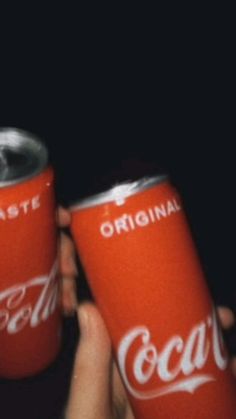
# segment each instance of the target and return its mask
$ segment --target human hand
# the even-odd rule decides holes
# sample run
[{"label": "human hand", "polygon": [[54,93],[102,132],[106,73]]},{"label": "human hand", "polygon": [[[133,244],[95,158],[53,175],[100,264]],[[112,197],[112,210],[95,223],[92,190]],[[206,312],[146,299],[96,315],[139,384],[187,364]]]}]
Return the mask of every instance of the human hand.
[{"label": "human hand", "polygon": [[[104,323],[95,305],[88,303],[84,303],[77,309],[81,335],[75,359],[74,367],[71,382],[71,386],[69,398],[66,410],[66,419],[134,419],[134,417],[116,366],[112,358],[111,345],[110,339]],[[77,273],[75,261],[75,250],[72,241],[64,234],[62,234],[61,247],[61,261],[60,265],[63,278],[62,289],[63,287],[62,299],[64,310],[68,313],[73,311],[76,303],[75,290],[75,277]],[[218,307],[218,314],[221,325],[223,329],[230,329],[234,324],[235,319],[231,310],[225,307]],[[66,228],[70,223],[70,213],[60,207],[59,212],[59,225]],[[236,377],[236,358],[231,358],[231,363],[232,371]]]},{"label": "human hand", "polygon": [[[116,366],[112,358],[110,339],[104,323],[96,307],[92,304],[87,303],[81,305],[78,310],[78,318],[80,326],[81,335],[79,344],[75,359],[74,368],[72,376],[70,392],[65,419],[134,419],[125,391]],[[224,329],[228,329],[234,325],[234,317],[232,311],[225,307],[218,307],[218,314],[221,324]],[[233,373],[236,377],[236,358],[231,360]]]},{"label": "human hand", "polygon": [[[59,268],[61,276],[61,304],[63,311],[64,315],[70,315],[74,314],[77,306],[76,289],[76,284],[75,279],[78,274],[76,265],[75,248],[73,243],[69,236],[68,236],[63,232],[61,232],[60,241],[60,245]],[[59,207],[57,215],[58,223],[58,227],[63,228],[70,226],[70,212],[61,207]]]},{"label": "human hand", "polygon": [[[80,306],[78,310],[80,329],[80,339],[79,346],[75,360],[74,371],[72,378],[70,396],[67,408],[66,419],[90,419],[94,418],[111,419],[135,419],[129,406],[124,388],[121,382],[117,368],[112,358],[111,351],[111,343],[104,323],[96,307],[92,304],[87,303]],[[60,266],[60,270],[62,278],[62,306],[65,314],[73,314],[76,304],[76,289],[75,278],[77,275],[77,271],[75,259],[75,249],[72,241],[65,233],[61,233]],[[70,223],[70,212],[61,207],[58,209],[58,224],[60,228],[68,227]]]},{"label": "human hand", "polygon": [[71,386],[68,404],[66,410],[65,419],[134,419],[128,400],[115,363],[112,358],[111,343],[107,330],[100,314],[95,305],[90,303],[83,303],[78,309],[78,317],[80,328],[80,339],[78,349],[75,357],[74,368],[71,381]]}]

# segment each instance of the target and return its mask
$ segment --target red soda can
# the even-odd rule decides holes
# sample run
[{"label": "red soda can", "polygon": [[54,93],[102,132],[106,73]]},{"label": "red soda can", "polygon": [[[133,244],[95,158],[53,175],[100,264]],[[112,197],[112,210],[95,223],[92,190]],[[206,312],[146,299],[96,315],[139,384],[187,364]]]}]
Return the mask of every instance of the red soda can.
[{"label": "red soda can", "polygon": [[57,250],[57,236],[55,210],[54,183],[54,176],[52,168],[48,164],[48,155],[46,147],[37,138],[23,131],[12,129],[0,129],[0,246],[1,250],[0,265],[0,376],[7,378],[20,378],[32,375],[39,372],[48,366],[54,359],[58,353],[60,345],[61,327],[61,320],[58,297],[59,293]]},{"label": "red soda can", "polygon": [[97,304],[104,319],[111,338],[118,367],[136,419],[224,419],[232,419],[236,417],[236,391],[234,379],[229,368],[227,355],[223,342],[214,307],[178,192],[166,176],[159,175],[143,178],[133,182],[124,182],[103,193],[81,200],[72,206],[72,231],[81,261]]}]

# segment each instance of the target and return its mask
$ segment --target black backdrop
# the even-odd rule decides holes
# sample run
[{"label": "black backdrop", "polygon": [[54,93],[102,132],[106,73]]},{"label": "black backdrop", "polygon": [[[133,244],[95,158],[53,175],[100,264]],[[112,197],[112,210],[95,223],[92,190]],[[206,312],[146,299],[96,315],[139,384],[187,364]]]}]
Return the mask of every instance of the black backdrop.
[{"label": "black backdrop", "polygon": [[[127,5],[121,11],[121,19],[117,6],[114,14],[99,4],[96,9],[90,6],[88,16],[59,5],[51,11],[48,3],[46,11],[34,6],[30,17],[28,4],[24,20],[21,13],[11,11],[8,18],[2,14],[1,26],[5,45],[1,45],[0,92],[0,126],[11,126],[27,129],[46,140],[56,172],[58,201],[66,205],[88,190],[90,179],[116,163],[121,158],[136,156],[155,162],[168,171],[183,197],[193,232],[215,301],[235,307],[235,264],[234,259],[235,225],[234,221],[235,209],[234,193],[235,189],[235,154],[234,150],[235,130],[231,122],[235,120],[232,88],[234,79],[231,26],[224,27],[222,5],[217,16],[217,8],[195,7],[193,11],[179,5],[175,8],[169,5],[166,15],[149,10],[146,17],[143,4],[138,17],[138,6],[129,11]],[[36,377],[16,382],[0,379],[0,419],[59,419],[66,400],[77,336],[76,319],[66,319],[65,323],[63,347],[58,360],[50,369]],[[80,286],[79,297],[86,296],[85,286]],[[98,12],[102,8],[103,20]]]},{"label": "black backdrop", "polygon": [[[43,138],[48,146],[56,174],[57,201],[66,205],[89,190],[90,180],[114,166],[122,159],[129,157],[145,159],[167,169],[181,193],[212,293],[216,302],[235,306],[235,281],[234,244],[235,238],[234,217],[235,213],[234,182],[235,154],[233,144],[236,130],[231,130],[230,123],[233,119],[233,106],[229,104],[232,86],[229,73],[231,66],[231,50],[227,56],[226,42],[209,29],[209,22],[213,20],[211,11],[208,16],[205,10],[200,13],[205,17],[208,36],[200,38],[202,27],[198,21],[191,39],[192,17],[188,18],[188,30],[184,31],[174,13],[171,25],[177,20],[178,30],[172,33],[167,26],[156,38],[154,33],[160,24],[149,25],[147,40],[142,22],[131,14],[127,15],[128,36],[121,40],[124,27],[115,27],[115,37],[109,37],[114,23],[112,16],[108,32],[100,27],[97,33],[90,31],[89,24],[79,41],[74,31],[78,25],[76,12],[76,22],[71,22],[71,15],[65,26],[65,9],[63,5],[63,17],[57,21],[56,10],[49,17],[49,31],[52,36],[42,39],[45,28],[43,18],[37,26],[34,18],[27,20],[25,45],[31,37],[35,24],[37,35],[24,56],[21,41],[18,48],[12,49],[23,30],[23,24],[19,18],[20,31],[13,31],[14,43],[9,43],[14,24],[8,25],[5,35],[9,41],[7,58],[1,56],[0,126],[18,127],[32,132]],[[64,339],[61,354],[53,366],[39,376],[17,382],[0,379],[0,419],[59,419],[68,391],[74,351],[78,332],[75,319],[65,319],[64,324]],[[87,296],[84,282],[78,291],[79,298]],[[138,24],[134,32],[131,28],[131,22]],[[60,27],[55,34],[52,23]],[[167,19],[169,24],[170,14],[169,9]]]}]

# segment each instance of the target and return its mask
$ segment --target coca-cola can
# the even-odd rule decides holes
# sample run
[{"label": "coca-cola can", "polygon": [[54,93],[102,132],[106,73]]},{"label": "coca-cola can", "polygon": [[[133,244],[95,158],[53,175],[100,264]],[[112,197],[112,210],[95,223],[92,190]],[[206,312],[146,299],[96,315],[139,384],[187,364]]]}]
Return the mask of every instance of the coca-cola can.
[{"label": "coca-cola can", "polygon": [[41,141],[34,136],[21,130],[7,128],[0,130],[0,246],[1,250],[0,265],[0,376],[7,378],[21,378],[35,374],[46,368],[55,358],[60,348],[61,332],[61,318],[59,300],[58,253],[54,188],[54,173],[48,162],[48,151]]},{"label": "coca-cola can", "polygon": [[236,417],[236,390],[213,303],[184,211],[182,202],[176,189],[165,175],[157,175],[119,184],[105,192],[84,199],[72,205],[72,231],[82,263],[95,299],[105,322],[111,338],[118,367],[136,419],[159,419],[163,418],[188,419],[232,419]]}]

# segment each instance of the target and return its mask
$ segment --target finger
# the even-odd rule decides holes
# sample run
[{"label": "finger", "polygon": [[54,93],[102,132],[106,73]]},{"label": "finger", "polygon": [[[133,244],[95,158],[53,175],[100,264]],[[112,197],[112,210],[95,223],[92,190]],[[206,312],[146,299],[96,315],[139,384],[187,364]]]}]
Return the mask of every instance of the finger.
[{"label": "finger", "polygon": [[70,212],[61,206],[58,209],[58,215],[57,217],[58,221],[58,225],[61,227],[68,227],[70,223],[71,219]]},{"label": "finger", "polygon": [[218,307],[217,310],[219,318],[221,325],[224,329],[228,329],[232,327],[233,326],[235,322],[235,318],[233,312],[229,308],[220,306],[222,307]]},{"label": "finger", "polygon": [[107,419],[111,418],[110,398],[111,364],[111,346],[109,337],[103,321],[95,306],[87,303],[81,306],[78,311],[81,336],[78,349],[75,360],[72,382],[67,410],[67,414],[66,418],[71,419],[95,419],[100,418]]},{"label": "finger", "polygon": [[132,410],[129,404],[127,406],[126,416],[125,414],[125,419],[135,419],[134,415],[133,414]]},{"label": "finger", "polygon": [[72,241],[66,234],[62,233],[61,232],[60,245],[60,272],[63,277],[74,277],[78,275],[78,270],[77,270],[75,254],[75,249],[74,245]]},{"label": "finger", "polygon": [[133,419],[134,419],[134,417],[130,406],[127,397],[126,391],[120,376],[120,374],[116,365],[114,361],[113,363],[112,374],[112,380],[113,396],[112,394],[114,413],[114,418]]},{"label": "finger", "polygon": [[113,363],[112,372],[112,380],[113,396],[112,394],[113,400],[115,405],[119,405],[120,407],[125,406],[127,401],[126,392],[124,386],[120,377],[120,374],[116,365],[114,361]]},{"label": "finger", "polygon": [[76,285],[75,278],[78,274],[75,258],[75,249],[72,240],[66,235],[62,232],[60,243],[60,272],[62,279],[62,283],[61,292],[62,290],[61,298],[62,308],[65,315],[73,315],[77,305],[76,290]]},{"label": "finger", "polygon": [[69,316],[74,314],[77,307],[76,287],[75,278],[73,277],[63,277],[62,280],[62,293],[61,300],[62,308],[64,315]]}]

